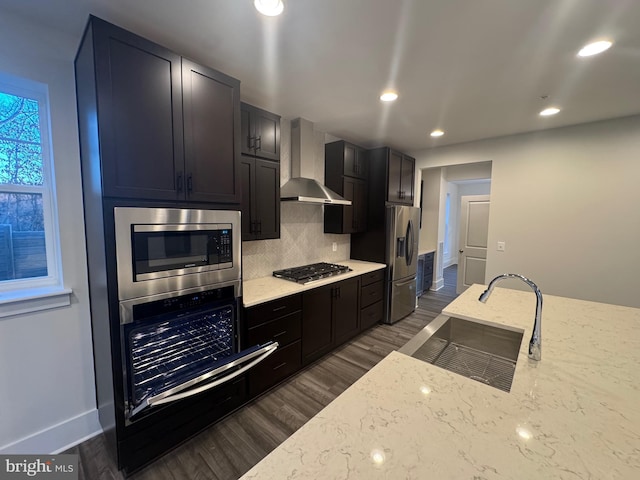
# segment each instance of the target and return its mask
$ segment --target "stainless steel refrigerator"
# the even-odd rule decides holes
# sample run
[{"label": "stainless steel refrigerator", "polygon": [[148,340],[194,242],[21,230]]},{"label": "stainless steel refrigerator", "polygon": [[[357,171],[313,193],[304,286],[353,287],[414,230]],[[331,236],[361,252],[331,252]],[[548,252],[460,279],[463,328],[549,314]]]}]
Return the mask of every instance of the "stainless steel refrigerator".
[{"label": "stainless steel refrigerator", "polygon": [[386,291],[387,289],[387,308],[386,323],[393,323],[405,317],[415,310],[416,300],[416,283],[419,231],[420,213],[420,208],[404,206],[386,206],[386,262],[388,266]]},{"label": "stainless steel refrigerator", "polygon": [[370,225],[366,233],[359,234],[353,234],[351,240],[351,258],[383,263],[387,264],[385,291],[385,308],[384,323],[393,323],[405,317],[415,310],[416,300],[416,283],[418,248],[420,215],[420,208],[406,206],[387,206],[382,210],[374,211],[374,215],[369,215]]}]

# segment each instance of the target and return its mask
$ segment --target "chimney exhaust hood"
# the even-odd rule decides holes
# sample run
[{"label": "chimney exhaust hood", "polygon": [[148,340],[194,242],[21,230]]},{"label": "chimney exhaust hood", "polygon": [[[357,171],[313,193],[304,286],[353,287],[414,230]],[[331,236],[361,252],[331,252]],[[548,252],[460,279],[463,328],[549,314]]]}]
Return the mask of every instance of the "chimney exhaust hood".
[{"label": "chimney exhaust hood", "polygon": [[292,201],[300,203],[331,205],[351,205],[351,201],[347,200],[312,178],[314,171],[313,167],[314,163],[313,124],[307,120],[300,118],[291,121],[291,179],[281,187],[281,201]]}]

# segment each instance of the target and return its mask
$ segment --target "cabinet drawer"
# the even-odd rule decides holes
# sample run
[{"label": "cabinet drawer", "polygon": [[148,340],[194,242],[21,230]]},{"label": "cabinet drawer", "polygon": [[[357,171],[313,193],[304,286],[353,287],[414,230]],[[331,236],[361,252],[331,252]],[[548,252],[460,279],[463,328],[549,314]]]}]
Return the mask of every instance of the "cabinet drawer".
[{"label": "cabinet drawer", "polygon": [[252,307],[246,309],[246,315],[247,327],[251,328],[302,309],[302,296],[298,294],[289,296]]},{"label": "cabinet drawer", "polygon": [[280,348],[268,358],[249,371],[249,385],[250,395],[254,396],[262,392],[298,370],[301,368],[301,342],[297,341],[287,346]]},{"label": "cabinet drawer", "polygon": [[425,292],[430,289],[431,289],[431,285],[433,282],[433,274],[429,274],[431,275],[425,275],[424,278],[422,285],[422,289],[423,288]]},{"label": "cabinet drawer", "polygon": [[384,278],[385,269],[384,268],[362,275],[361,277],[362,281],[362,285],[365,286],[375,282],[383,280]]},{"label": "cabinet drawer", "polygon": [[433,252],[428,254],[424,255],[424,265],[423,272],[426,274],[431,273],[433,272],[434,264],[434,256]]},{"label": "cabinet drawer", "polygon": [[278,342],[281,346],[285,346],[294,341],[300,339],[301,333],[301,321],[302,315],[301,310],[282,317],[248,329],[247,345],[252,345],[261,344],[272,340]]},{"label": "cabinet drawer", "polygon": [[383,282],[380,282],[361,287],[361,308],[366,307],[378,301],[382,300],[383,296]]},{"label": "cabinet drawer", "polygon": [[382,322],[383,318],[383,302],[379,301],[361,310],[361,332],[369,328],[378,323]]}]

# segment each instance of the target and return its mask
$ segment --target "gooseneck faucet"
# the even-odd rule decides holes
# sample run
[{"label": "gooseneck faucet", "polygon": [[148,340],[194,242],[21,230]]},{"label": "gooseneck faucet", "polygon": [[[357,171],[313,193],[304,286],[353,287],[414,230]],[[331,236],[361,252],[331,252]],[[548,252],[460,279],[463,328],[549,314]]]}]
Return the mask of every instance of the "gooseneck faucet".
[{"label": "gooseneck faucet", "polygon": [[495,277],[489,284],[486,290],[480,295],[479,300],[480,302],[485,303],[491,294],[496,284],[501,281],[508,278],[518,278],[530,286],[536,295],[536,304],[535,319],[532,336],[529,344],[528,357],[536,361],[541,361],[541,318],[543,298],[541,293],[536,284],[529,279],[519,274],[507,273]]}]

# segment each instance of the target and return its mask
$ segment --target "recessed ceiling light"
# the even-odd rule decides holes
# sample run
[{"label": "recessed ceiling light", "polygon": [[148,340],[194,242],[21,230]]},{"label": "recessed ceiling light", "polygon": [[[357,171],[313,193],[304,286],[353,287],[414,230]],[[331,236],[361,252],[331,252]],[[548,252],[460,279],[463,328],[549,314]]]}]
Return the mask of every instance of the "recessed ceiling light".
[{"label": "recessed ceiling light", "polygon": [[282,0],[254,0],[254,5],[257,10],[264,15],[269,16],[275,16],[280,15],[283,11],[284,5]]},{"label": "recessed ceiling light", "polygon": [[550,107],[543,110],[538,114],[541,116],[551,116],[556,114],[560,112],[560,109],[555,107]]},{"label": "recessed ceiling light", "polygon": [[612,46],[612,42],[607,40],[600,40],[602,41],[597,41],[586,45],[578,52],[578,56],[585,57],[595,55],[604,52]]},{"label": "recessed ceiling light", "polygon": [[380,100],[385,102],[389,102],[394,101],[398,98],[398,94],[396,92],[392,91],[386,91],[380,96]]},{"label": "recessed ceiling light", "polygon": [[444,135],[444,131],[439,129],[435,129],[437,130],[433,130],[430,134],[431,137],[440,137]]}]

